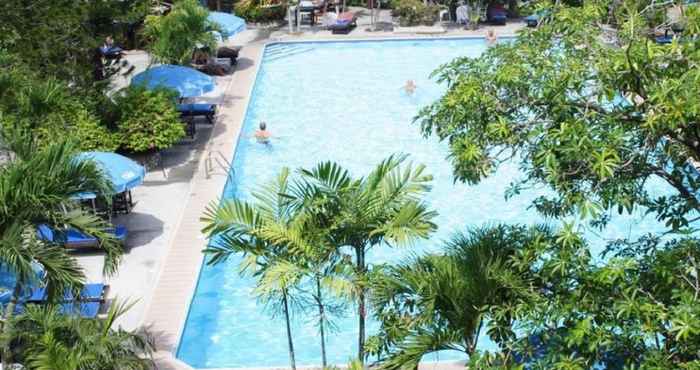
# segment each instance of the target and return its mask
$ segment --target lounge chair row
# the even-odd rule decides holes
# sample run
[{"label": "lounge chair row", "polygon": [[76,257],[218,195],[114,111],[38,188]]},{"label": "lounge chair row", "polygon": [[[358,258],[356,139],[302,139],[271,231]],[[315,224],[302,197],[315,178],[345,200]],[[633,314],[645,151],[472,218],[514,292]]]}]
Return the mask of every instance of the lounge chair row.
[{"label": "lounge chair row", "polygon": [[[63,299],[59,304],[60,312],[67,315],[79,315],[84,318],[96,318],[99,314],[105,301],[109,286],[101,283],[84,285],[79,297],[75,298],[72,291],[68,290],[64,293]],[[47,292],[45,288],[38,288],[33,290],[31,295],[25,302],[18,304],[16,309],[17,313],[23,312],[26,304],[43,304],[47,303]]]},{"label": "lounge chair row", "polygon": [[[63,230],[56,230],[45,224],[42,224],[37,227],[37,234],[40,239],[53,243],[60,244],[67,248],[72,249],[93,248],[99,246],[100,242],[98,238],[82,232],[82,231],[70,228]],[[113,235],[124,246],[128,233],[126,227],[119,225],[111,229],[106,231]]]}]

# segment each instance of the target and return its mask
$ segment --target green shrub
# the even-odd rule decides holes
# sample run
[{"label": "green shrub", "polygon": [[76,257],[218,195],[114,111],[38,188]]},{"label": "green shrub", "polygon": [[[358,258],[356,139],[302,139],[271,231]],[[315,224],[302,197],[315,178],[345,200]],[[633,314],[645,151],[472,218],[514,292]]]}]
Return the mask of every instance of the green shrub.
[{"label": "green shrub", "polygon": [[149,40],[147,49],[159,63],[186,65],[190,63],[195,48],[202,48],[215,51],[216,41],[211,31],[217,29],[217,25],[208,20],[209,10],[199,5],[198,0],[181,0],[175,4],[170,12],[164,16],[147,16],[143,35]]},{"label": "green shrub", "polygon": [[0,126],[6,134],[19,131],[29,134],[31,139],[41,148],[58,137],[70,137],[77,141],[81,150],[96,150],[111,151],[117,149],[119,145],[118,136],[102,123],[96,114],[93,104],[83,96],[77,96],[71,92],[65,83],[53,78],[43,79],[34,74],[24,66],[11,64],[8,60],[0,64]]},{"label": "green shrub", "polygon": [[399,17],[399,22],[402,27],[413,26],[421,24],[432,25],[437,19],[441,6],[432,4],[426,6],[421,0],[395,0],[391,2],[392,10],[392,15]]},{"label": "green shrub", "polygon": [[128,87],[122,94],[116,98],[116,103],[119,110],[118,131],[120,135],[123,148],[136,152],[165,149],[173,145],[185,136],[185,130],[175,105],[176,93],[172,91],[164,89],[148,90],[143,87]]},{"label": "green shrub", "polygon": [[241,17],[250,22],[261,23],[277,22],[278,21],[284,20],[287,10],[286,6],[278,5],[274,5],[272,6],[263,4],[260,0],[243,0],[235,4],[234,9],[236,14]]},{"label": "green shrub", "polygon": [[82,106],[73,104],[75,105],[66,105],[48,115],[44,125],[37,128],[36,136],[42,146],[50,142],[54,141],[56,137],[63,137],[67,133],[78,142],[80,149],[86,151],[114,151],[119,148],[120,144],[119,134],[113,132],[100,122],[95,115]]}]

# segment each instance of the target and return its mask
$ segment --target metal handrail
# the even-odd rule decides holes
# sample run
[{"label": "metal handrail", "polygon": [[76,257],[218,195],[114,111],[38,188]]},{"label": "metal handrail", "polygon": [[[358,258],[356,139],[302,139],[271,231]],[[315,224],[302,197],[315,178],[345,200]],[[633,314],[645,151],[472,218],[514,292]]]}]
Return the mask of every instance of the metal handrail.
[{"label": "metal handrail", "polygon": [[[221,170],[225,171],[230,180],[232,179],[235,171],[234,171],[232,163],[218,150],[210,150],[205,161],[205,171],[207,179],[214,173],[215,167],[213,166],[217,165]],[[212,157],[215,155],[216,153],[216,157]]]}]

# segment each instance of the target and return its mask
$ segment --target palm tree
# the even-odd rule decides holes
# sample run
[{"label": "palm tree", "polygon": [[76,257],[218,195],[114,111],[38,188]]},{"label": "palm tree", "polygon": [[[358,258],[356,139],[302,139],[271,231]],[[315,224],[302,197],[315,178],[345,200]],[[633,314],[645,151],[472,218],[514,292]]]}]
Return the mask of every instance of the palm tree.
[{"label": "palm tree", "polygon": [[365,177],[353,179],[348,172],[336,163],[328,162],[321,163],[310,170],[301,170],[306,184],[303,188],[303,199],[314,199],[320,204],[318,213],[325,216],[330,231],[327,237],[339,253],[342,247],[350,246],[354,252],[354,261],[350,276],[356,301],[358,306],[358,360],[363,361],[365,357],[366,283],[369,265],[366,260],[366,254],[372,247],[384,244],[391,246],[409,244],[418,239],[427,237],[436,227],[431,221],[437,213],[429,210],[420,197],[427,192],[432,176],[424,174],[424,166],[403,165],[408,156],[400,155],[389,157],[381,162]]},{"label": "palm tree", "polygon": [[[401,265],[388,267],[382,276],[372,283],[372,304],[381,323],[380,334],[387,343],[388,357],[381,363],[381,367],[387,369],[416,368],[422,357],[429,353],[442,350],[458,350],[470,356],[475,352],[489,306],[507,304],[517,294],[503,278],[510,275],[506,265],[508,258],[527,244],[533,243],[548,232],[545,228],[498,225],[474,229],[465,234],[458,233],[445,245],[446,255],[431,254],[413,258]],[[489,332],[490,337],[498,342],[510,337],[513,333]],[[506,320],[508,325],[512,324],[511,319],[490,317],[489,320]]]},{"label": "palm tree", "polygon": [[151,356],[154,347],[150,337],[142,332],[131,332],[114,327],[115,320],[126,312],[133,305],[126,302],[112,304],[105,319],[88,319],[63,314],[57,306],[51,305],[36,306],[28,305],[24,313],[12,318],[12,330],[9,334],[14,356],[25,368],[33,370],[51,370],[55,369],[70,370],[109,370],[113,369],[144,370],[154,368]]},{"label": "palm tree", "polygon": [[293,309],[297,305],[295,301],[295,291],[298,287],[303,277],[303,271],[293,263],[282,258],[278,258],[271,260],[265,258],[265,262],[255,262],[259,270],[255,275],[258,276],[258,283],[254,292],[262,302],[267,306],[271,308],[273,313],[281,311],[284,316],[286,328],[290,362],[291,369],[296,369],[296,364],[292,332],[291,329],[291,313]]},{"label": "palm tree", "polygon": [[[344,312],[345,306],[340,298],[350,297],[352,290],[343,274],[343,266],[334,250],[321,242],[313,245],[320,246],[313,255],[304,255],[296,262],[303,267],[307,288],[301,292],[311,298],[305,300],[309,306],[314,308],[317,312],[315,319],[319,332],[322,368],[328,368],[326,344],[326,335],[333,326],[332,319]],[[309,230],[309,234],[313,234],[313,230]]]},{"label": "palm tree", "polygon": [[[111,274],[117,269],[122,250],[117,241],[104,231],[110,226],[104,221],[86,211],[72,199],[79,193],[93,191],[109,194],[111,186],[93,162],[75,160],[76,147],[70,142],[60,141],[39,149],[35,147],[33,138],[18,131],[12,137],[5,136],[2,140],[13,154],[11,160],[0,167],[0,252],[0,264],[15,275],[16,280],[11,299],[4,313],[4,320],[8,321],[14,313],[17,302],[30,286],[38,282],[37,269],[44,273],[41,283],[46,285],[50,300],[62,296],[66,288],[79,289],[85,278],[82,270],[65,249],[37,237],[37,225],[44,224],[57,229],[68,227],[77,229],[97,237],[101,240],[100,246],[105,252],[104,274]],[[6,354],[2,359],[6,365],[11,359],[6,342],[3,348]],[[3,332],[11,331],[11,324],[4,324]]]},{"label": "palm tree", "polygon": [[295,369],[295,356],[290,321],[291,303],[295,289],[301,281],[303,270],[293,263],[297,252],[296,247],[305,245],[298,224],[294,221],[299,209],[285,195],[289,189],[289,170],[284,168],[275,181],[253,193],[254,202],[250,203],[239,199],[226,200],[219,205],[213,204],[208,207],[202,220],[205,224],[203,231],[212,242],[204,251],[210,257],[209,264],[221,263],[234,254],[241,253],[245,256],[242,263],[242,271],[258,278],[256,293],[260,299],[274,309],[281,310],[285,318],[290,362],[290,366]]}]

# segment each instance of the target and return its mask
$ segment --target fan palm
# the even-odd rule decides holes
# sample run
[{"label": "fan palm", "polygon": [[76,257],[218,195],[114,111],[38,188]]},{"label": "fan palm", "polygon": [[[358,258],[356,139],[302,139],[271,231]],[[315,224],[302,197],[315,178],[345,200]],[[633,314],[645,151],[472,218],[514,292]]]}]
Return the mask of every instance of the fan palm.
[{"label": "fan palm", "polygon": [[[111,274],[116,270],[122,251],[117,241],[104,231],[110,226],[98,217],[83,210],[72,198],[81,192],[94,191],[109,193],[110,185],[96,165],[89,161],[74,161],[76,149],[70,142],[60,141],[39,149],[33,147],[31,138],[26,136],[8,138],[4,141],[14,153],[13,159],[0,166],[0,256],[0,264],[15,275],[16,281],[10,302],[5,309],[4,318],[9,319],[13,315],[17,302],[28,287],[37,282],[37,270],[43,271],[42,283],[46,285],[50,299],[61,296],[66,288],[77,289],[84,281],[84,274],[73,257],[61,246],[38,238],[36,228],[40,223],[59,229],[67,227],[74,228],[95,236],[101,241],[100,246],[105,252],[104,273]],[[4,332],[10,330],[10,324],[3,327]],[[2,358],[7,363],[11,357],[7,355]],[[4,350],[9,350],[6,344]]]},{"label": "fan palm", "polygon": [[343,247],[350,246],[354,252],[354,265],[351,271],[351,278],[354,294],[358,307],[358,360],[364,360],[366,307],[366,284],[368,269],[366,254],[372,247],[384,244],[391,246],[409,244],[418,239],[427,237],[436,227],[431,221],[437,213],[429,210],[420,197],[428,191],[432,176],[424,174],[424,166],[404,165],[407,155],[389,157],[378,164],[366,177],[352,178],[347,170],[332,162],[324,162],[309,170],[301,170],[306,186],[303,186],[304,199],[315,198],[320,209],[317,213],[325,216],[329,221],[328,239],[339,250]]},{"label": "fan palm", "polygon": [[115,320],[126,312],[132,305],[125,302],[112,304],[105,319],[88,319],[63,314],[57,306],[51,305],[38,306],[28,305],[25,312],[12,319],[12,330],[9,334],[15,358],[29,370],[51,370],[55,369],[70,370],[109,370],[113,369],[144,370],[153,368],[151,356],[154,347],[150,338],[144,333],[130,332],[114,327]]},{"label": "fan palm", "polygon": [[[380,331],[389,349],[388,356],[381,365],[385,369],[416,368],[421,358],[428,353],[443,350],[457,350],[469,355],[474,354],[489,306],[509,303],[515,295],[512,285],[504,282],[510,272],[505,267],[509,258],[527,243],[534,243],[547,229],[499,225],[470,230],[467,234],[457,234],[446,244],[446,255],[432,254],[413,258],[406,263],[386,268],[385,274],[373,282],[372,302],[382,326]],[[488,332],[494,340],[499,341],[513,334],[493,331]],[[491,318],[490,320],[510,320],[510,318]]]}]

